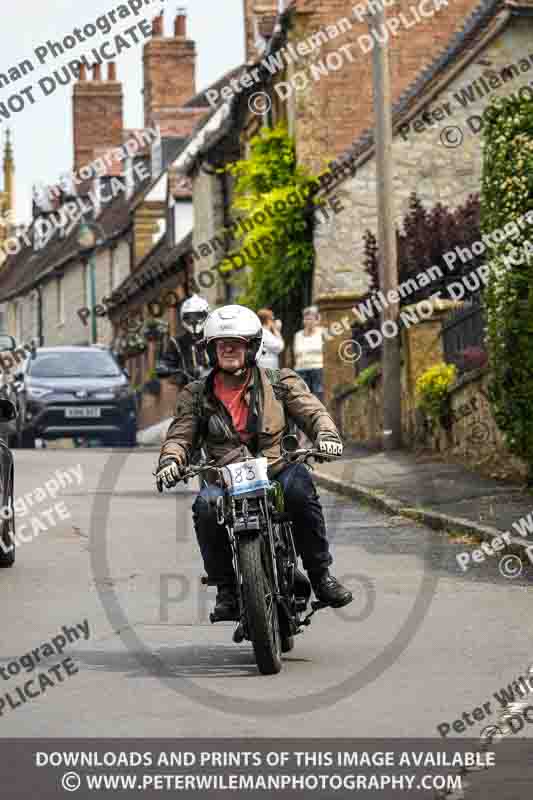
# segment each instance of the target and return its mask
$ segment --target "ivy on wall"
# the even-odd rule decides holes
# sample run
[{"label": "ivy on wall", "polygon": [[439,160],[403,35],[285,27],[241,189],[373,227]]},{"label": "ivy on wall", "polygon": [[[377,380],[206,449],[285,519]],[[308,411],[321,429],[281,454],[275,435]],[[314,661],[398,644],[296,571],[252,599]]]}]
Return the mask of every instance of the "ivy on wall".
[{"label": "ivy on wall", "polygon": [[[236,249],[228,256],[241,256],[242,260],[226,258],[219,267],[222,274],[234,279],[241,291],[238,301],[254,309],[264,306],[273,308],[281,312],[284,307],[300,312],[304,287],[310,283],[313,266],[312,218],[307,200],[311,195],[316,182],[305,169],[297,165],[294,143],[282,123],[272,129],[264,128],[250,142],[250,157],[233,163],[225,168],[235,179],[232,208],[234,214],[245,212],[248,217],[263,214],[265,223],[256,224],[246,233]],[[245,263],[249,269],[239,271],[234,264]]]},{"label": "ivy on wall", "polygon": [[484,112],[481,211],[482,232],[487,233],[515,224],[515,235],[491,244],[489,280],[485,294],[489,356],[492,378],[489,394],[495,419],[511,452],[524,460],[529,466],[528,484],[533,485],[533,248],[533,213],[526,214],[533,209],[533,102],[511,98],[499,98],[491,103]]}]

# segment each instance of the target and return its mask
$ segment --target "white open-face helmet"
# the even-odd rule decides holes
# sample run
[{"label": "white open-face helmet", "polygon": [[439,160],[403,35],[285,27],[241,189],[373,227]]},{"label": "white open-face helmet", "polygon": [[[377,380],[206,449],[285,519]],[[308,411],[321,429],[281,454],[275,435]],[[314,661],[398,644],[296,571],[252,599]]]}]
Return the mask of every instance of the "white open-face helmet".
[{"label": "white open-face helmet", "polygon": [[216,339],[233,338],[243,340],[247,343],[245,366],[250,367],[256,364],[262,349],[263,337],[263,329],[259,317],[252,311],[244,306],[236,305],[228,305],[215,310],[208,316],[204,329],[204,344],[212,367],[217,366],[216,347]]},{"label": "white open-face helmet", "polygon": [[180,314],[182,323],[186,330],[193,334],[198,335],[202,333],[206,320],[209,314],[209,305],[207,301],[198,295],[194,294],[183,303]]}]

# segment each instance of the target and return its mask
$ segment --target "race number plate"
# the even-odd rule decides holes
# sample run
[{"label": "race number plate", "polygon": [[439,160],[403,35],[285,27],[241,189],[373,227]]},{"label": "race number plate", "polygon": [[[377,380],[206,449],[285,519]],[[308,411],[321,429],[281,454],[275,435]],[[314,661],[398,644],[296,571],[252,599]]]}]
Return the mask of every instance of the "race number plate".
[{"label": "race number plate", "polygon": [[232,495],[237,496],[247,492],[268,488],[270,484],[267,474],[267,458],[259,458],[228,465],[232,480],[232,486],[229,492]]}]

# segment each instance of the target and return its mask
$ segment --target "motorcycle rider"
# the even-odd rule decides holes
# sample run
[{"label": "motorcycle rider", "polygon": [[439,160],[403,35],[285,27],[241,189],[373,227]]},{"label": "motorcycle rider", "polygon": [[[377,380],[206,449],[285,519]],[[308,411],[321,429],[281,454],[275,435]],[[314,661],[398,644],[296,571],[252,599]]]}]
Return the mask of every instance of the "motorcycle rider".
[{"label": "motorcycle rider", "polygon": [[[266,370],[256,366],[262,347],[263,332],[260,320],[254,312],[242,306],[230,305],[213,311],[206,320],[203,343],[214,371],[206,378],[187,385],[178,397],[176,416],[170,426],[161,451],[156,480],[159,491],[174,486],[186,471],[192,449],[201,441],[210,461],[214,460],[219,466],[240,461],[249,456],[267,458],[270,476],[280,482],[284,491],[286,509],[292,519],[295,544],[317,598],[332,607],[341,607],[352,601],[352,595],[328,571],[332,562],[321,504],[309,470],[302,464],[273,463],[281,456],[280,444],[292,421],[305,430],[317,449],[328,455],[342,455],[343,446],[333,420],[321,402],[311,393],[303,380],[292,369]],[[193,515],[196,533],[208,578],[218,585],[215,614],[219,619],[235,619],[237,612],[236,586],[230,545],[224,526],[217,523],[215,504],[223,490],[211,485],[203,488],[193,504]]]},{"label": "motorcycle rider", "polygon": [[[199,295],[194,294],[181,305],[180,316],[182,325],[185,329],[186,333],[177,338],[171,337],[169,341],[169,347],[160,361],[163,365],[174,371],[182,371],[196,379],[203,377],[209,372],[209,364],[205,351],[199,346],[203,336],[203,329],[210,310],[208,302]],[[181,388],[189,382],[184,375],[176,376],[176,382]]]}]

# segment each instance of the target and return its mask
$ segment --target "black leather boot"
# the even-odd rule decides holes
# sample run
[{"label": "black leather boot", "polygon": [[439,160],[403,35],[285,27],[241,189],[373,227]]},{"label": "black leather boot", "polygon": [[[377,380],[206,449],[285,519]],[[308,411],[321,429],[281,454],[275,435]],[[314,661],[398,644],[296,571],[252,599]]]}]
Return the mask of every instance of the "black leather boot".
[{"label": "black leather boot", "polygon": [[234,621],[239,619],[238,610],[238,601],[234,586],[227,584],[221,584],[217,586],[217,593],[214,611],[214,615],[219,621],[228,620]]},{"label": "black leather boot", "polygon": [[328,569],[317,571],[309,571],[309,576],[316,597],[320,601],[334,608],[339,608],[348,604],[353,601],[352,593],[340,584],[330,573]]}]

